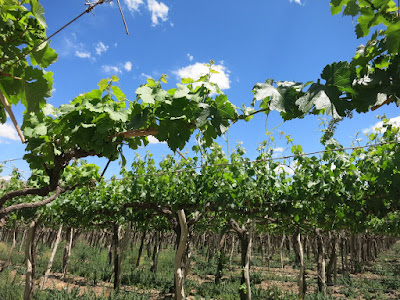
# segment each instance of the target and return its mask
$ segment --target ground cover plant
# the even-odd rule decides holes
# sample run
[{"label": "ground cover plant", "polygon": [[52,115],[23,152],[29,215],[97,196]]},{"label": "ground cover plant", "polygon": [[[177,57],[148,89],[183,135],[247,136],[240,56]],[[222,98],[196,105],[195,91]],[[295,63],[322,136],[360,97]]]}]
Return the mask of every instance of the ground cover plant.
[{"label": "ground cover plant", "polygon": [[[147,253],[147,248],[140,259],[140,265],[136,267],[140,243],[140,239],[136,239],[126,253],[123,271],[121,293],[114,293],[112,286],[112,264],[110,264],[107,246],[98,248],[88,244],[86,239],[81,236],[72,250],[68,268],[68,276],[62,277],[62,251],[55,256],[53,274],[48,280],[44,288],[35,292],[34,299],[167,299],[173,295],[173,263],[174,255],[173,244],[169,244],[159,253],[159,268],[155,274],[150,270],[152,263],[152,250]],[[318,292],[315,269],[316,265],[315,260],[308,263],[306,273],[309,291],[304,299],[395,299],[400,295],[398,273],[400,262],[398,258],[400,244],[396,243],[387,250],[381,253],[374,262],[365,262],[361,273],[339,271],[336,285],[328,287],[326,295]],[[188,299],[239,299],[240,277],[240,262],[236,248],[231,267],[228,261],[221,280],[218,284],[214,283],[218,262],[210,251],[193,251],[192,267],[187,280]],[[266,260],[259,251],[254,251],[253,256],[257,264],[251,266],[252,299],[298,299],[298,267],[295,262],[295,254],[292,249],[284,247],[284,269],[280,265],[280,255],[273,255],[269,269]],[[0,273],[0,297],[5,300],[23,299],[23,284],[24,272],[22,251],[18,249],[12,256],[12,264]],[[49,257],[50,249],[44,245],[37,257],[38,274],[43,274]],[[2,248],[0,261],[4,262],[11,244],[6,240],[0,244]],[[146,238],[151,245],[153,232]],[[211,233],[208,239],[214,239],[218,237]],[[36,280],[38,284],[42,276],[37,276]],[[103,269],[104,273],[96,274],[97,271]],[[339,264],[338,269],[344,268]]]}]

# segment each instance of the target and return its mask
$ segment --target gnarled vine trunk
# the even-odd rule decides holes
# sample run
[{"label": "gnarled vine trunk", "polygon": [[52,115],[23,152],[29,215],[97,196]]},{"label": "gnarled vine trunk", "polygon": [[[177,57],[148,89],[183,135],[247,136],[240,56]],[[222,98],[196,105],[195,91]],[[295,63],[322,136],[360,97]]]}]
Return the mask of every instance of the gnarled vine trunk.
[{"label": "gnarled vine trunk", "polygon": [[34,284],[35,266],[36,268],[35,261],[35,244],[34,242],[37,228],[39,216],[30,223],[27,236],[25,248],[26,272],[25,281],[24,300],[31,300],[33,296]]},{"label": "gnarled vine trunk", "polygon": [[175,288],[175,300],[182,300],[186,298],[184,289],[185,285],[186,273],[186,261],[185,256],[187,252],[187,246],[189,231],[185,213],[183,209],[177,211],[180,228],[180,234],[179,241],[174,261]]},{"label": "gnarled vine trunk", "polygon": [[215,277],[215,284],[219,284],[220,281],[222,277],[223,269],[224,264],[226,259],[225,258],[224,244],[225,244],[226,233],[224,231],[220,236],[219,249],[219,253],[218,260],[217,269]]},{"label": "gnarled vine trunk", "polygon": [[325,294],[326,292],[326,280],[325,259],[325,248],[322,234],[322,230],[318,229],[316,230],[317,246],[317,277],[318,291],[321,293]]},{"label": "gnarled vine trunk", "polygon": [[71,252],[74,231],[72,227],[68,227],[66,233],[66,240],[67,240],[65,245],[63,257],[62,273],[63,278],[65,278],[67,273],[67,268]]},{"label": "gnarled vine trunk", "polygon": [[230,221],[231,226],[235,231],[238,235],[240,241],[241,247],[241,264],[242,268],[241,285],[239,291],[241,300],[251,300],[251,294],[250,273],[249,275],[252,241],[252,231],[254,226],[254,222],[253,220],[249,231],[244,226],[240,227],[237,222],[232,219]]}]

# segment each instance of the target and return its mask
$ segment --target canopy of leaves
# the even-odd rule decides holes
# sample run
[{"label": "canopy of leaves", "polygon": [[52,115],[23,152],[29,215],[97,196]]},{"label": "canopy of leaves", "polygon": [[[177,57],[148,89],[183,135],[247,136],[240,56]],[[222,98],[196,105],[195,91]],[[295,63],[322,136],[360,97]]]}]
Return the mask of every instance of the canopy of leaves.
[{"label": "canopy of leaves", "polygon": [[[51,96],[53,80],[52,73],[44,70],[46,68],[57,60],[57,55],[54,50],[50,47],[48,42],[42,42],[47,39],[46,32],[46,23],[43,15],[44,11],[38,0],[21,1],[13,0],[2,0],[0,3],[0,91],[11,104],[21,103],[26,107],[28,112],[38,113],[45,104],[47,98]],[[4,123],[6,120],[6,116],[3,105],[0,103],[0,122]]]},{"label": "canopy of leaves", "polygon": [[[343,11],[343,16],[351,16],[356,19],[355,31],[358,39],[370,35],[369,41],[364,45],[359,46],[351,62],[335,62],[325,67],[316,83],[310,82],[306,84],[268,80],[264,83],[255,84],[253,91],[255,95],[253,105],[258,101],[267,114],[272,110],[277,110],[285,120],[302,117],[308,113],[314,114],[325,113],[335,118],[343,118],[353,111],[364,112],[393,102],[400,106],[400,75],[399,60],[400,38],[400,19],[396,3],[392,0],[331,0],[331,14],[337,14]],[[370,32],[376,28],[375,32]]]}]

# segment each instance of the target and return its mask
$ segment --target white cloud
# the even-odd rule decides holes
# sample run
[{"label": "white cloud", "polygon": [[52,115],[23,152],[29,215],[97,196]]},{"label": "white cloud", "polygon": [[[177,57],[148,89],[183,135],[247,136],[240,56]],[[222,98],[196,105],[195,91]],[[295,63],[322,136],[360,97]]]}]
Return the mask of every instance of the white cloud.
[{"label": "white cloud", "polygon": [[187,56],[189,60],[189,61],[193,61],[194,57],[189,53],[188,52]]},{"label": "white cloud", "polygon": [[276,152],[283,152],[285,149],[282,147],[276,147],[278,148],[273,148],[273,151]]},{"label": "white cloud", "polygon": [[147,136],[147,138],[150,144],[154,144],[165,143],[167,142],[162,142],[158,140],[158,139],[153,136],[149,135],[151,136]]},{"label": "white cloud", "polygon": [[132,63],[129,61],[128,61],[124,63],[119,63],[116,65],[102,65],[101,67],[103,71],[103,72],[111,74],[122,74],[124,70],[128,72],[132,70]]},{"label": "white cloud", "polygon": [[[164,22],[168,20],[168,17],[169,7],[162,2],[159,2],[155,0],[147,0],[147,8],[148,10],[151,14],[152,25],[154,26],[158,25],[160,20]],[[133,13],[138,12],[140,11],[140,7],[144,4],[143,0],[124,0],[129,10]],[[173,27],[173,25],[171,22],[171,26]]]},{"label": "white cloud", "polygon": [[0,138],[4,138],[14,140],[19,140],[18,134],[17,133],[15,129],[11,124],[7,123],[3,124],[0,124]]},{"label": "white cloud", "polygon": [[0,181],[5,181],[9,182],[10,181],[12,177],[9,175],[5,176],[1,176],[0,178]]},{"label": "white cloud", "polygon": [[302,4],[301,0],[290,0],[290,3],[294,3],[293,2],[297,4],[302,5]]},{"label": "white cloud", "polygon": [[129,72],[130,70],[131,72],[132,67],[132,63],[129,61],[127,61],[124,65],[124,69]]},{"label": "white cloud", "polygon": [[147,79],[151,78],[153,77],[149,75],[144,73],[141,73],[141,77],[143,77]]},{"label": "white cloud", "polygon": [[107,51],[109,47],[109,46],[106,45],[100,41],[96,46],[95,49],[97,55],[101,55],[102,53]]},{"label": "white cloud", "polygon": [[[203,63],[196,63],[180,69],[174,72],[178,77],[183,78],[191,78],[195,80],[199,79],[202,76],[209,73],[209,68]],[[210,81],[217,84],[221,90],[228,89],[230,88],[230,84],[229,75],[230,71],[223,65],[213,65],[213,69],[219,73],[211,73]]]},{"label": "white cloud", "polygon": [[75,52],[75,56],[79,57],[80,58],[91,58],[91,56],[90,52],[82,51],[80,51],[76,50]]},{"label": "white cloud", "polygon": [[103,65],[102,68],[105,73],[112,73],[116,74],[118,73],[122,73],[122,71],[117,66]]},{"label": "white cloud", "polygon": [[156,0],[148,0],[147,2],[148,6],[148,10],[150,11],[152,15],[151,17],[152,21],[152,25],[154,26],[158,25],[159,21],[160,18],[162,22],[163,21],[167,21],[169,8],[165,4],[161,2],[157,2]]},{"label": "white cloud", "polygon": [[[373,132],[377,132],[379,131],[383,132],[383,121],[379,121],[381,122],[378,122],[374,125],[368,128],[363,130],[364,135],[365,134],[368,134]],[[389,119],[388,123],[391,124],[396,127],[400,127],[400,116],[397,117]]]},{"label": "white cloud", "polygon": [[139,11],[139,7],[143,4],[143,1],[141,0],[124,0],[126,4],[127,5],[129,10],[132,12]]}]

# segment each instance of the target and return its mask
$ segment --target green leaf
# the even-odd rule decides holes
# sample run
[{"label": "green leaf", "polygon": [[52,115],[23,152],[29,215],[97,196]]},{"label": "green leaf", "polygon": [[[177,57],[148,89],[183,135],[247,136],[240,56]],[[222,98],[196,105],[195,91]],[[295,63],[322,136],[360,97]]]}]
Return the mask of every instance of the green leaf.
[{"label": "green leaf", "polygon": [[191,78],[182,78],[181,82],[184,84],[189,84],[194,82],[195,81]]},{"label": "green leaf", "polygon": [[254,97],[255,101],[262,100],[260,106],[263,109],[275,110],[279,112],[285,121],[296,117],[301,117],[303,114],[298,108],[296,101],[303,87],[301,84],[293,82],[275,82],[279,87],[273,87],[273,80],[268,79],[264,84],[258,83],[253,87]]},{"label": "green leaf", "polygon": [[322,79],[326,80],[326,85],[336,86],[341,92],[355,93],[352,87],[352,83],[354,78],[349,62],[336,62],[326,66],[323,71],[321,75]]},{"label": "green leaf", "polygon": [[374,10],[368,7],[364,7],[360,9],[360,13],[361,13],[357,20],[358,24],[356,26],[356,30],[357,38],[360,38],[365,36],[368,35],[371,26],[374,25],[372,22],[376,16]]},{"label": "green leaf", "polygon": [[147,85],[150,87],[154,87],[155,85],[155,80],[151,78],[148,78],[147,81]]},{"label": "green leaf", "polygon": [[136,94],[138,94],[141,99],[142,99],[143,103],[149,104],[153,104],[155,103],[154,99],[152,95],[152,91],[154,91],[149,87],[144,85],[135,90]]},{"label": "green leaf", "polygon": [[203,105],[198,105],[201,107],[201,111],[199,115],[195,121],[196,127],[200,127],[204,126],[207,122],[208,118],[210,115],[211,110],[210,109],[210,105],[206,104],[201,104]]},{"label": "green leaf", "polygon": [[186,98],[190,92],[189,88],[185,85],[181,84],[177,84],[178,88],[175,92],[174,97],[175,98]]},{"label": "green leaf", "polygon": [[113,93],[118,100],[120,101],[124,101],[126,98],[125,94],[124,94],[118,86],[112,86],[111,88],[113,91]]},{"label": "green leaf", "polygon": [[399,53],[400,43],[400,20],[392,25],[388,26],[387,30],[385,32],[387,36],[386,40],[386,44],[388,49],[391,54],[395,54]]},{"label": "green leaf", "polygon": [[229,119],[233,119],[237,117],[237,113],[236,108],[233,104],[229,102],[226,95],[220,95],[215,98],[215,102],[217,105],[217,110],[219,115],[223,118]]},{"label": "green leaf", "polygon": [[101,91],[105,91],[108,87],[108,83],[107,79],[102,79],[98,84],[99,88]]},{"label": "green leaf", "polygon": [[[24,79],[21,83],[22,83],[21,90],[19,96],[23,104],[27,107],[28,111],[38,111],[41,106],[45,104],[46,98],[51,96],[52,78],[52,72],[44,72],[38,69],[31,68],[27,68]],[[51,81],[48,80],[51,79]]]},{"label": "green leaf", "polygon": [[54,49],[50,48],[48,42],[46,42],[41,45],[34,51],[31,53],[32,59],[31,57],[32,63],[33,65],[38,64],[43,68],[46,68],[57,60],[58,56]]},{"label": "green leaf", "polygon": [[34,129],[33,127],[33,135],[42,136],[46,135],[47,133],[47,129],[46,124],[42,123],[38,124]]},{"label": "green leaf", "polygon": [[166,74],[162,74],[161,78],[160,79],[163,83],[167,83],[166,77],[167,79],[168,77],[168,75]]},{"label": "green leaf", "polygon": [[44,10],[38,0],[30,0],[31,10],[33,14],[40,24],[45,28],[47,27],[44,16]]},{"label": "green leaf", "polygon": [[332,15],[340,13],[342,11],[343,5],[347,5],[345,4],[350,0],[332,0],[330,3],[331,7],[331,11]]},{"label": "green leaf", "polygon": [[110,119],[116,121],[126,122],[128,118],[127,112],[125,110],[121,111],[114,111],[110,109],[105,109],[109,114]]},{"label": "green leaf", "polygon": [[312,84],[308,91],[306,92],[304,96],[300,97],[296,102],[300,110],[305,113],[310,112],[314,107],[318,111],[324,111],[328,114],[335,118],[341,118],[331,100],[328,96],[326,90],[324,86],[319,84]]},{"label": "green leaf", "polygon": [[4,124],[6,122],[7,118],[7,116],[4,108],[0,102],[0,123]]},{"label": "green leaf", "polygon": [[358,4],[357,5],[357,0],[352,0],[348,2],[344,10],[343,15],[346,15],[355,17],[359,12],[360,8]]}]

